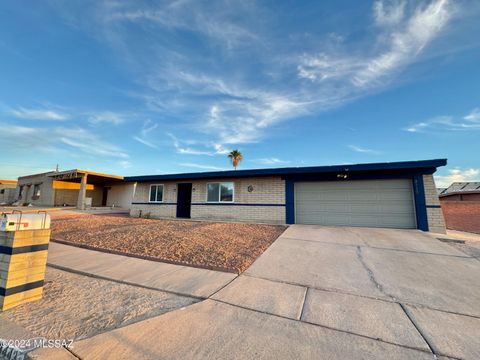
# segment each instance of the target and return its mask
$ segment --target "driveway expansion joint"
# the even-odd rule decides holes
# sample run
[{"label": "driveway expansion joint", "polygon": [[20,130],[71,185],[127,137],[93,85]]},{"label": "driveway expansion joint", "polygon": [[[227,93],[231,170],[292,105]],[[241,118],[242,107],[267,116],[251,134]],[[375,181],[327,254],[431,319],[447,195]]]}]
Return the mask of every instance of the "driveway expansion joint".
[{"label": "driveway expansion joint", "polygon": [[[421,330],[419,325],[413,318],[406,307],[401,303],[400,302],[398,303],[405,314],[427,345],[434,356],[435,359],[437,359],[437,351],[435,349],[434,345],[428,340],[426,336]],[[443,354],[438,354],[438,355],[442,355]]]},{"label": "driveway expansion joint", "polygon": [[309,287],[307,287],[306,286],[305,291],[302,304],[300,313],[299,320],[302,320],[303,318],[305,307],[305,305],[307,298],[309,290]]},{"label": "driveway expansion joint", "polygon": [[[445,254],[428,252],[424,251],[418,251],[405,249],[387,248],[389,247],[372,246],[367,243],[364,245],[349,244],[337,243],[335,242],[318,240],[302,239],[290,237],[282,237],[282,239],[289,240],[308,242],[312,243],[325,244],[343,247],[352,247],[359,248],[357,247],[366,248],[380,250],[401,252],[412,253],[424,255],[441,256],[445,257],[464,258],[477,258],[468,254],[463,251],[461,251],[464,255]],[[452,246],[450,243],[446,245]]]},{"label": "driveway expansion joint", "polygon": [[[259,310],[254,309],[239,305],[229,303],[225,301],[218,299],[207,299],[209,300],[223,304],[241,309],[258,313],[279,318],[309,325],[310,326],[318,327],[346,334],[380,342],[396,346],[407,349],[414,350],[429,354],[433,354],[430,352],[423,348],[418,348],[413,346],[409,346],[388,341],[382,339],[377,337],[372,337],[365,335],[356,333],[351,331],[339,329],[328,326],[306,321],[288,317]],[[453,359],[457,359],[457,358],[449,356]]]},{"label": "driveway expansion joint", "polygon": [[[398,299],[392,296],[385,294],[389,298],[383,297],[378,297],[365,295],[342,290],[334,288],[325,288],[316,286],[312,286],[294,282],[284,281],[269,278],[260,276],[243,273],[242,275],[246,277],[250,277],[284,284],[298,286],[303,287],[307,287],[311,290],[315,290],[335,293],[349,295],[369,299],[398,304]],[[480,315],[466,314],[432,307],[424,304],[412,302],[405,302],[404,300],[403,304],[411,306],[420,307],[430,310],[451,314],[456,315],[469,317],[477,319],[480,319]]]}]

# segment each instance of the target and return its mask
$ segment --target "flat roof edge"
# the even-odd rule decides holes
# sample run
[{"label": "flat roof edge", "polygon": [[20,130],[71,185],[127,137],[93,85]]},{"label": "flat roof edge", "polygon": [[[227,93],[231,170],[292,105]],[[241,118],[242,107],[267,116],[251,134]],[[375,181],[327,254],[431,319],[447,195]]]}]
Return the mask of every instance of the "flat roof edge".
[{"label": "flat roof edge", "polygon": [[395,162],[373,163],[352,164],[332,165],[323,166],[303,167],[268,168],[260,169],[231,170],[208,172],[182,173],[157,175],[128,176],[124,178],[124,181],[139,181],[172,180],[191,179],[214,178],[239,177],[262,176],[276,176],[300,174],[358,171],[362,171],[403,170],[433,169],[447,165],[447,159],[433,159],[431,160],[424,160]]}]

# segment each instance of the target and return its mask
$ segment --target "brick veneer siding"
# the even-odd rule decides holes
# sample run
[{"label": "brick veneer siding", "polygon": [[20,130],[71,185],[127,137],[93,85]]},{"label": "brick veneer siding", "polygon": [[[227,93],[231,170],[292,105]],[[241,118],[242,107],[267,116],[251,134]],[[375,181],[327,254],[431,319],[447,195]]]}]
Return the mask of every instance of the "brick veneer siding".
[{"label": "brick veneer siding", "polygon": [[[184,181],[192,183],[192,198],[191,219],[243,221],[281,224],[285,223],[285,182],[279,177],[252,177],[250,178],[222,179]],[[141,210],[142,215],[149,214],[153,217],[176,217],[176,206],[177,196],[176,192],[177,182],[166,181],[164,182],[156,182],[138,183],[133,200],[132,207],[130,212],[132,216],[139,216]],[[234,182],[234,203],[226,205],[206,203],[207,184],[212,182]],[[148,204],[150,184],[164,184],[164,193],[163,204]],[[253,186],[253,192],[248,192],[248,186]]]},{"label": "brick veneer siding", "polygon": [[442,211],[440,207],[440,202],[437,190],[435,184],[434,180],[433,175],[424,175],[423,178],[424,181],[425,197],[427,208],[427,215],[429,231],[437,233],[446,233],[445,221],[443,215]]},{"label": "brick veneer siding", "polygon": [[453,194],[439,198],[440,200],[447,227],[449,229],[469,232],[480,233],[480,193],[467,193],[463,194]]}]

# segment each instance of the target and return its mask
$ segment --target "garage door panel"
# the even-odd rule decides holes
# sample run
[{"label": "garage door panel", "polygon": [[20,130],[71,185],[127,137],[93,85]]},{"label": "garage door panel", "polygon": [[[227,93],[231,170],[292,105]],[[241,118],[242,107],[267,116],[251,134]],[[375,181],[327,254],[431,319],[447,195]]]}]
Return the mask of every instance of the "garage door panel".
[{"label": "garage door panel", "polygon": [[301,182],[295,184],[295,203],[296,223],[312,224],[381,227],[406,228],[416,228],[412,188],[410,180],[399,179],[397,180],[351,181],[339,182]]}]

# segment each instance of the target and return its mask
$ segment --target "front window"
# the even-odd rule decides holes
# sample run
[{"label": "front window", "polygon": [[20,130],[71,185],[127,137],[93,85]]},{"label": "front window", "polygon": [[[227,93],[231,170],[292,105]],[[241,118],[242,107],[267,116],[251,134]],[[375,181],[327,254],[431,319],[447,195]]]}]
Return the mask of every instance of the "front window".
[{"label": "front window", "polygon": [[234,182],[226,182],[222,183],[207,183],[207,202],[233,202],[234,196]]},{"label": "front window", "polygon": [[19,188],[19,199],[21,199],[23,195],[24,185],[21,185]]},{"label": "front window", "polygon": [[164,186],[162,185],[150,185],[150,196],[149,201],[152,202],[162,202],[163,200],[163,192]]}]

